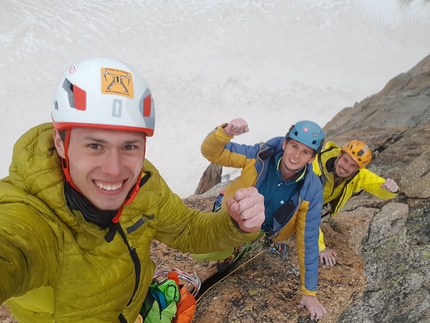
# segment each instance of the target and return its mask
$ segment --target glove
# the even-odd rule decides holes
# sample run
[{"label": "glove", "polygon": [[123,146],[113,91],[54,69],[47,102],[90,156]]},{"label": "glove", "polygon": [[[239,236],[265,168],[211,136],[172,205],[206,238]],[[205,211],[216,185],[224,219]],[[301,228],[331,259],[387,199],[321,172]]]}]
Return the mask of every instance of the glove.
[{"label": "glove", "polygon": [[381,188],[389,191],[393,193],[397,193],[399,190],[398,186],[397,185],[393,179],[387,178],[385,182],[381,185]]}]

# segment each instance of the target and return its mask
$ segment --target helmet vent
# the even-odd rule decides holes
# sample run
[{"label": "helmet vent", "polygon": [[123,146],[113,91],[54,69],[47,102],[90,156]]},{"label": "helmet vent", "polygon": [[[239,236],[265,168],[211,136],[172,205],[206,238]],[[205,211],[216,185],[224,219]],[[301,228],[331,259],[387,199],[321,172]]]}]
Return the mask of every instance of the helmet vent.
[{"label": "helmet vent", "polygon": [[68,96],[69,106],[72,108],[76,108],[75,102],[73,94],[73,89],[72,91],[73,86],[71,82],[69,80],[65,79],[62,85],[62,87],[66,92]]},{"label": "helmet vent", "polygon": [[69,80],[65,79],[63,83],[63,88],[66,92],[68,96],[69,104],[70,107],[79,110],[85,111],[86,109],[86,92],[80,88],[75,85],[72,84]]},{"label": "helmet vent", "polygon": [[146,96],[143,101],[144,104],[143,109],[143,116],[145,117],[149,117],[151,113],[151,109],[152,101],[151,94],[150,94]]}]

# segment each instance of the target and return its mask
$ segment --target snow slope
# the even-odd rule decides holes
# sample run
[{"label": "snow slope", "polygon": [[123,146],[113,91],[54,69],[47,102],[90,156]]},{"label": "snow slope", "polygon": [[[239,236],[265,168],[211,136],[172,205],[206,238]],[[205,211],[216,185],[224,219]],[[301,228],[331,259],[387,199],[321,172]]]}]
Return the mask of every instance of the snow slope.
[{"label": "snow slope", "polygon": [[30,127],[49,120],[54,91],[62,73],[71,63],[93,56],[108,56],[126,61],[140,71],[151,86],[156,103],[156,133],[148,142],[148,158],[157,166],[171,188],[182,197],[192,194],[208,163],[200,154],[200,143],[208,132],[219,124],[240,116],[249,122],[251,131],[235,140],[244,143],[254,143],[284,134],[291,124],[301,119],[311,119],[323,126],[340,110],[377,92],[393,77],[409,69],[430,52],[430,1],[366,0],[300,0],[290,1],[276,0],[136,1],[80,1],[40,0],[26,1],[2,0],[0,15],[0,66],[2,73],[0,80],[0,134],[2,149],[0,156],[0,177],[7,176],[13,143]]}]

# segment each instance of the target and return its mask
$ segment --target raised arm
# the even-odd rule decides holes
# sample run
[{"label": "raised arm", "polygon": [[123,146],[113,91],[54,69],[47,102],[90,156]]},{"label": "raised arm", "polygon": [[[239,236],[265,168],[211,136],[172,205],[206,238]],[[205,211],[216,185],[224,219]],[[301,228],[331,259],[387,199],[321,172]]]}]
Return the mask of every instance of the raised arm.
[{"label": "raised arm", "polygon": [[245,120],[239,118],[237,119],[233,119],[230,123],[226,123],[219,126],[214,130],[208,134],[202,143],[201,150],[202,155],[209,161],[222,166],[240,168],[244,168],[249,158],[253,158],[258,151],[260,146],[259,144],[253,145],[244,145],[232,142],[230,142],[235,135],[239,135],[249,131],[248,125]]}]

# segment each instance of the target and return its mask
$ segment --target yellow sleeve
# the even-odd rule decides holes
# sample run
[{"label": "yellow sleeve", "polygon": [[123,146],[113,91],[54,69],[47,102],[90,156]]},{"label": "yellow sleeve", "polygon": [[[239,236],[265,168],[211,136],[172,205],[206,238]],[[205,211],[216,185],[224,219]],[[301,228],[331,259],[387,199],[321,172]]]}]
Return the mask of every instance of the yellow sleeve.
[{"label": "yellow sleeve", "polygon": [[320,252],[326,249],[326,247],[324,241],[324,235],[320,227],[319,229],[319,238],[318,242],[319,248],[319,252]]}]

